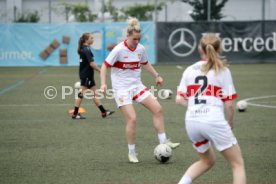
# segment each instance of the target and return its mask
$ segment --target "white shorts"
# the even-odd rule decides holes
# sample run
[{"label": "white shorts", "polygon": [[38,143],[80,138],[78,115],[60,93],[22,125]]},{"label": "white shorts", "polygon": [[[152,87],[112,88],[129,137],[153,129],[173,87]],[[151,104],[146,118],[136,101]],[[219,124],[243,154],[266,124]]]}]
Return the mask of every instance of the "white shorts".
[{"label": "white shorts", "polygon": [[198,152],[203,153],[207,151],[210,147],[212,143],[219,152],[223,151],[231,147],[236,144],[237,144],[237,140],[234,135],[228,123],[222,122],[217,122],[217,124],[211,124],[193,121],[186,121],[186,127],[187,133],[190,139],[193,143],[193,146]]},{"label": "white shorts", "polygon": [[127,90],[121,89],[118,90],[114,90],[114,97],[118,107],[120,107],[125,105],[132,104],[134,100],[135,101],[139,103],[143,101],[146,98],[151,95],[152,95],[148,88],[141,84],[133,88]]}]

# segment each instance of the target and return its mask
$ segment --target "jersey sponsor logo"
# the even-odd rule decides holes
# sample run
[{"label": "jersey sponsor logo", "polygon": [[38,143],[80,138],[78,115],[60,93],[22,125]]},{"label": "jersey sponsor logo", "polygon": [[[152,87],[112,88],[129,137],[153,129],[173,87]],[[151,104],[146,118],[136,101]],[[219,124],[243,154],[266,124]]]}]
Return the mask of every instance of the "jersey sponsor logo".
[{"label": "jersey sponsor logo", "polygon": [[216,86],[208,85],[206,89],[203,90],[201,89],[202,85],[200,84],[196,84],[192,85],[189,85],[187,89],[187,95],[188,97],[193,96],[195,96],[195,94],[200,93],[200,95],[205,96],[209,96],[222,97],[222,89],[220,87]]},{"label": "jersey sponsor logo", "polygon": [[141,67],[140,62],[119,62],[119,61],[115,63],[114,66],[115,67],[123,69],[139,69]]},{"label": "jersey sponsor logo", "polygon": [[187,95],[188,97],[201,95],[202,96],[211,96],[219,98],[223,101],[232,100],[236,98],[237,98],[237,94],[235,93],[229,96],[224,96],[223,93],[222,88],[217,86],[211,85],[210,84],[204,89],[202,89],[202,85],[200,84],[196,84],[192,85],[189,85],[187,88]]}]

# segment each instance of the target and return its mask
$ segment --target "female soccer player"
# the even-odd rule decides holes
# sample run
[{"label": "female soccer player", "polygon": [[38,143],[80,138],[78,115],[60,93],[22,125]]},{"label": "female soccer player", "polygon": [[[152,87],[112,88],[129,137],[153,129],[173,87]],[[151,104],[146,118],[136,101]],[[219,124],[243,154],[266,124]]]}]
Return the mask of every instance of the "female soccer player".
[{"label": "female soccer player", "polygon": [[141,31],[139,23],[136,18],[131,18],[128,20],[127,35],[127,39],[116,46],[107,57],[101,69],[101,90],[105,92],[107,90],[106,79],[107,68],[111,67],[111,77],[115,100],[123,115],[126,123],[125,131],[129,152],[128,157],[130,162],[135,163],[139,162],[137,158],[135,149],[136,133],[136,113],[133,105],[133,101],[140,103],[152,113],[153,119],[153,124],[158,136],[160,143],[166,143],[173,148],[177,147],[180,143],[173,143],[167,139],[164,126],[164,121],[162,108],[158,101],[153,96],[150,92],[149,89],[144,86],[141,80],[141,65],[153,76],[157,85],[162,85],[163,81],[162,77],[160,76],[148,61],[144,46],[139,43],[141,36]]},{"label": "female soccer player", "polygon": [[[190,166],[186,171],[179,184],[189,184],[213,166],[215,162],[215,156],[210,143],[214,144],[216,148],[225,158],[229,163],[232,169],[233,175],[233,184],[246,184],[246,176],[244,167],[244,163],[240,149],[236,139],[232,132],[231,128],[233,128],[233,119],[235,110],[234,105],[234,100],[237,96],[233,83],[230,71],[220,58],[219,53],[221,49],[221,45],[220,38],[215,34],[211,33],[207,33],[200,39],[200,49],[205,58],[188,67],[184,72],[179,86],[176,98],[176,103],[187,107],[185,120],[186,130],[190,140],[192,141],[194,147],[197,151],[199,156],[199,160]],[[225,114],[224,111],[224,105],[225,107]]]},{"label": "female soccer player", "polygon": [[90,47],[93,43],[93,37],[91,33],[85,33],[80,37],[78,45],[78,50],[77,50],[80,57],[79,75],[81,83],[80,92],[78,93],[78,97],[75,101],[75,106],[74,111],[72,117],[72,119],[86,119],[79,113],[78,113],[81,102],[83,98],[83,94],[87,89],[91,89],[93,92],[93,96],[94,94],[93,100],[94,102],[101,112],[102,117],[104,118],[114,113],[114,111],[106,110],[101,103],[101,101],[96,97],[98,97],[96,85],[94,79],[94,70],[100,72],[100,68],[94,63],[93,53],[91,52]]}]

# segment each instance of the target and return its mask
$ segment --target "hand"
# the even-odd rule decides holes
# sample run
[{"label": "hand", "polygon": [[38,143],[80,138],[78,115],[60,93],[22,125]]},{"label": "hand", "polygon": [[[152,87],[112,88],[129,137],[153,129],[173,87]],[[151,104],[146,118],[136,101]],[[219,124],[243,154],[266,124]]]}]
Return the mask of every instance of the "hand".
[{"label": "hand", "polygon": [[162,86],[163,84],[163,78],[161,76],[157,76],[155,79],[156,83],[156,86]]},{"label": "hand", "polygon": [[105,85],[104,83],[102,86],[101,84],[100,92],[102,93],[106,93],[107,87],[106,83]]}]

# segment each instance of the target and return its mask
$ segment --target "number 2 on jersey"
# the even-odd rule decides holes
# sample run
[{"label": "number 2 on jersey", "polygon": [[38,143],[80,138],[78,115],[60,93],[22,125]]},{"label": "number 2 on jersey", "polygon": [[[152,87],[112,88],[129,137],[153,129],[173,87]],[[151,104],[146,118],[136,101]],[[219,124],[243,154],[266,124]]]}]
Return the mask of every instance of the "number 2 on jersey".
[{"label": "number 2 on jersey", "polygon": [[195,104],[206,104],[206,100],[204,99],[200,99],[198,98],[199,94],[200,94],[207,88],[208,80],[206,76],[197,76],[195,79],[195,83],[197,84],[201,84],[201,82],[202,80],[202,84],[200,88],[195,94]]}]

